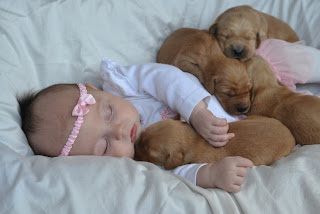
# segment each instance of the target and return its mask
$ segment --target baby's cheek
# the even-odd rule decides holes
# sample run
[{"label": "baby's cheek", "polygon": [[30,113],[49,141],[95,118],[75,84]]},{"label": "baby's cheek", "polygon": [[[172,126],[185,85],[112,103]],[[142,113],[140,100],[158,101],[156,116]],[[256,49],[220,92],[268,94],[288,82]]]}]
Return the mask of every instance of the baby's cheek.
[{"label": "baby's cheek", "polygon": [[135,144],[131,143],[132,146],[128,147],[125,157],[127,157],[133,159],[134,159],[135,149],[134,150],[134,145]]},{"label": "baby's cheek", "polygon": [[101,156],[104,155],[104,154],[106,151],[108,144],[107,146],[107,142],[106,139],[100,139],[96,145],[94,149],[94,151],[93,155],[97,156]]},{"label": "baby's cheek", "polygon": [[133,159],[134,157],[134,152],[135,152],[134,148],[134,144],[130,142],[131,143],[123,143],[125,144],[118,143],[118,145],[114,146],[113,147],[111,151],[109,152],[108,156],[117,157],[127,157]]}]

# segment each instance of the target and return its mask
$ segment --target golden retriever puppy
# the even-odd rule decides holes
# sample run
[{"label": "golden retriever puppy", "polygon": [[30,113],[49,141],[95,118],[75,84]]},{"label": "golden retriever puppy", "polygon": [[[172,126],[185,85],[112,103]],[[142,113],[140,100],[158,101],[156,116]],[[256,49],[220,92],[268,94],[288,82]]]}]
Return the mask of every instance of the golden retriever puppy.
[{"label": "golden retriever puppy", "polygon": [[216,36],[219,41],[220,46],[224,54],[230,58],[243,59],[250,58],[263,40],[270,38],[281,39],[290,42],[294,42],[299,41],[299,38],[291,27],[283,21],[272,16],[258,11],[249,6],[242,6],[234,7],[227,10],[219,16],[209,30],[210,33]]},{"label": "golden retriever puppy", "polygon": [[158,53],[157,60],[159,63],[170,64],[180,68],[182,71],[190,73],[197,77],[210,94],[214,94],[221,104],[224,109],[230,114],[237,115],[246,113],[250,107],[250,95],[251,83],[245,65],[237,60],[226,57],[222,52],[215,37],[206,31],[188,28],[181,28],[172,33],[163,44]]},{"label": "golden retriever puppy", "polygon": [[295,140],[290,131],[282,123],[275,119],[258,116],[250,116],[243,120],[235,122],[229,123],[231,132],[235,133],[235,137],[228,142],[224,147],[216,148],[207,143],[191,126],[178,120],[168,119],[154,124],[148,127],[142,134],[140,138],[135,145],[135,160],[151,162],[158,165],[163,165],[165,169],[172,169],[184,164],[195,163],[214,163],[228,156],[239,156],[247,158],[253,161],[254,165],[269,165],[283,157],[291,153],[295,145]]},{"label": "golden retriever puppy", "polygon": [[277,119],[289,128],[295,138],[297,143],[305,145],[314,144],[320,144],[320,98],[312,95],[304,95],[294,92],[286,86],[279,84],[275,76],[268,63],[264,59],[259,56],[254,56],[246,62],[248,72],[252,80],[253,85],[252,90],[252,100],[251,107],[247,114],[248,115],[260,115]]}]

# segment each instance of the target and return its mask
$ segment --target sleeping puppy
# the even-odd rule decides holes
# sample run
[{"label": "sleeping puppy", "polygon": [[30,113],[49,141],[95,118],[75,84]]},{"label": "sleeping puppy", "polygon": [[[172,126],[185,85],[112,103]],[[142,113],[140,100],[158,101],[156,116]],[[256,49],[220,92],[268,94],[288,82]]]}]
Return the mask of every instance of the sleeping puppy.
[{"label": "sleeping puppy", "polygon": [[223,54],[215,37],[206,31],[188,28],[180,28],[168,37],[160,49],[158,54],[157,61],[160,63],[171,64],[181,69],[182,71],[190,73],[197,77],[210,94],[214,94],[223,107],[229,114],[238,115],[246,113],[250,107],[250,95],[251,83],[245,65],[237,60],[228,58]]},{"label": "sleeping puppy", "polygon": [[312,95],[304,95],[294,92],[286,86],[279,84],[275,76],[268,63],[264,59],[259,56],[254,56],[246,62],[248,72],[252,80],[253,85],[252,90],[252,100],[251,107],[247,114],[248,115],[260,115],[277,119],[289,128],[295,138],[297,143],[305,145],[314,144],[320,144],[320,98]]},{"label": "sleeping puppy", "polygon": [[258,11],[248,6],[243,6],[234,7],[227,10],[219,16],[209,30],[210,33],[216,36],[219,41],[221,49],[225,55],[231,58],[242,59],[250,58],[263,40],[270,38],[281,39],[290,42],[295,42],[300,40],[291,27],[283,21],[272,16]]},{"label": "sleeping puppy", "polygon": [[295,140],[290,131],[282,123],[275,119],[258,116],[250,116],[243,120],[235,122],[229,123],[230,128],[229,131],[235,133],[235,137],[228,142],[224,147],[214,148],[203,138],[188,124],[178,120],[168,119],[154,124],[148,127],[143,133],[135,145],[135,159],[141,161],[147,161],[159,165],[163,165],[165,169],[172,169],[184,164],[195,163],[214,163],[228,156],[239,156],[247,158],[253,161],[254,165],[269,165],[283,157],[291,153],[295,145]]}]

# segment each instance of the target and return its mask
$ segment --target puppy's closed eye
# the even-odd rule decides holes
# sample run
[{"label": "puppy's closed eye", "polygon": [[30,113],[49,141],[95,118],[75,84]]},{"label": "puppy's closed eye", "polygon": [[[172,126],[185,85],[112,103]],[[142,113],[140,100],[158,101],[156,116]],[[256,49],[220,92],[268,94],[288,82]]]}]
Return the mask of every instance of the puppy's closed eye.
[{"label": "puppy's closed eye", "polygon": [[245,38],[247,40],[256,40],[256,34],[252,33],[250,33],[246,35]]},{"label": "puppy's closed eye", "polygon": [[220,41],[226,41],[228,38],[229,40],[229,36],[227,35],[219,35],[217,36]]},{"label": "puppy's closed eye", "polygon": [[231,92],[222,92],[222,94],[228,97],[232,97],[236,95],[235,93],[230,91]]}]

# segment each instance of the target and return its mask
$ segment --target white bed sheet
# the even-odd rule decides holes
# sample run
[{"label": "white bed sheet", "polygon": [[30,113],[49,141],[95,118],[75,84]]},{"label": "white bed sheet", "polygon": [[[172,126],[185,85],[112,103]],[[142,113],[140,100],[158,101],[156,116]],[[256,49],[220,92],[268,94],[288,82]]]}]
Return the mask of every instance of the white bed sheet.
[{"label": "white bed sheet", "polygon": [[[179,0],[175,1],[139,0],[134,1],[118,0],[84,0],[80,1],[64,0],[44,0],[40,1],[16,0],[1,0],[0,5],[0,184],[0,213],[223,213],[227,214],[234,213],[318,213],[320,209],[320,187],[319,183],[320,167],[320,145],[303,146],[271,166],[259,166],[249,170],[243,190],[235,195],[218,189],[203,189],[195,186],[184,179],[165,172],[152,164],[144,162],[138,162],[125,158],[91,157],[81,156],[77,157],[53,158],[34,156],[20,127],[21,120],[18,111],[17,95],[32,89],[37,90],[55,83],[68,82],[89,82],[101,88],[102,82],[99,75],[99,64],[103,56],[107,56],[121,64],[125,65],[155,61],[157,52],[165,38],[174,30],[181,27],[189,27],[201,29],[208,28],[219,14],[230,7],[247,3],[257,9],[282,19],[292,26],[299,36],[309,46],[320,49],[320,28],[318,28],[320,19],[320,2],[316,0],[279,1],[275,0],[232,0],[226,1],[210,0]],[[299,88],[308,89],[320,97],[320,84],[299,85]]]}]

